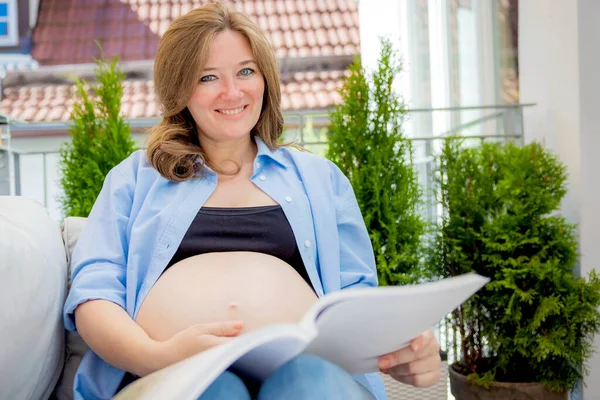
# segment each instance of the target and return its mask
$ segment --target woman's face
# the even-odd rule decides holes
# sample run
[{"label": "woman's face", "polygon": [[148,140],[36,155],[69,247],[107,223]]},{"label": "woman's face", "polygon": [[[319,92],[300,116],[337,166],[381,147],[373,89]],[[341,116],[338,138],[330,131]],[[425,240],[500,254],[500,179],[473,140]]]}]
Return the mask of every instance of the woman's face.
[{"label": "woman's face", "polygon": [[258,121],[261,111],[265,86],[263,77],[256,63],[248,40],[238,32],[228,30],[217,34],[210,46],[206,63],[188,105],[189,110],[199,128],[201,136],[214,141],[223,141],[241,138],[247,136]]}]

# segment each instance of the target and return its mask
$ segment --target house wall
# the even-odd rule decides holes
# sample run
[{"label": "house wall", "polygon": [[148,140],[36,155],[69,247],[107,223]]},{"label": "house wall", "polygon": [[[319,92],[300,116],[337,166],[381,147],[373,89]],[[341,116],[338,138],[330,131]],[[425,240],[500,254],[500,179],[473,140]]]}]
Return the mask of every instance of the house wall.
[{"label": "house wall", "polygon": [[[524,117],[525,136],[527,141],[539,141],[556,153],[566,166],[569,174],[568,193],[562,205],[562,213],[569,221],[578,225],[581,258],[578,272],[584,276],[600,266],[600,188],[598,176],[600,172],[600,135],[598,131],[600,126],[599,100],[600,86],[600,53],[597,42],[600,32],[600,3],[596,0],[526,0],[519,3],[519,55],[521,94],[523,102],[535,102],[536,106],[526,110]],[[590,375],[585,379],[584,400],[594,400],[600,397],[600,354],[595,354],[590,361]],[[595,337],[596,350],[600,349],[600,337]]]}]

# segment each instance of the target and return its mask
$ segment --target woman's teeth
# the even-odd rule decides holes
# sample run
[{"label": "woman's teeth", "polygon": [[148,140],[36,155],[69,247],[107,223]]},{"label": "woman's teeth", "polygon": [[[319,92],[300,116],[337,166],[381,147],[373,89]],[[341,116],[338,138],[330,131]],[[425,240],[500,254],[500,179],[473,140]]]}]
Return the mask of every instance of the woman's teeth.
[{"label": "woman's teeth", "polygon": [[235,109],[231,109],[227,110],[223,109],[217,110],[221,113],[228,115],[233,115],[241,113],[244,109],[244,107],[242,107]]}]

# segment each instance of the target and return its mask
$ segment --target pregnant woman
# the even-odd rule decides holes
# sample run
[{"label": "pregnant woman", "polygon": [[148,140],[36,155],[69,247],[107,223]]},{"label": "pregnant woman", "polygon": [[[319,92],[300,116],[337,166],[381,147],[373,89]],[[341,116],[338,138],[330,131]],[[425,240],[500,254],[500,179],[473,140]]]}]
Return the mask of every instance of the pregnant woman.
[{"label": "pregnant woman", "polygon": [[[249,18],[220,4],[208,4],[177,19],[161,38],[155,61],[155,92],[163,113],[162,121],[150,131],[147,151],[132,154],[108,174],[72,257],[72,285],[64,308],[65,328],[79,332],[90,348],[74,377],[75,399],[108,399],[133,380],[267,324],[298,321],[320,295],[334,291],[378,284],[370,241],[350,183],[334,165],[323,158],[280,145],[283,123],[280,105],[280,84],[276,60],[266,38]],[[386,399],[382,383],[376,374],[351,376],[339,367],[314,356],[299,356],[280,368],[263,382],[254,382],[227,370],[202,394],[201,399]],[[406,348],[380,358],[380,369],[402,382],[419,386],[430,386],[440,377],[439,345],[429,331]]]}]

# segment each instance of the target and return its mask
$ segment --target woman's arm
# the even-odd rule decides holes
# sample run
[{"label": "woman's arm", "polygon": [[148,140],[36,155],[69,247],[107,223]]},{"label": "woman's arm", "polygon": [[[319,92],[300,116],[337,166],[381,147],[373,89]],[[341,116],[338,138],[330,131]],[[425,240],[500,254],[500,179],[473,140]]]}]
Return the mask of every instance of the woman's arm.
[{"label": "woman's arm", "polygon": [[106,300],[91,300],[79,305],[75,311],[76,328],[83,339],[94,352],[107,362],[117,368],[142,376],[164,367],[165,362],[160,359],[158,342],[151,339],[142,328],[137,325],[123,308],[118,305]]},{"label": "woman's arm", "polygon": [[78,306],[75,312],[78,332],[90,348],[104,360],[115,367],[140,376],[144,376],[212,347],[226,342],[241,332],[243,325],[241,321],[232,321],[194,325],[175,335],[167,341],[156,341],[150,338],[142,328],[134,322],[125,310],[112,302],[104,300],[91,300]]},{"label": "woman's arm", "polygon": [[[63,311],[64,322],[66,330],[77,331],[74,312],[79,305],[91,300],[106,300],[126,309],[126,269],[129,238],[127,232],[132,207],[134,187],[133,179],[128,177],[120,170],[121,164],[109,172],[105,179],[102,189],[96,200],[81,232],[71,259],[71,284]],[[131,164],[128,159],[125,163]]]},{"label": "woman's arm", "polygon": [[[333,166],[335,204],[340,245],[341,277],[341,289],[360,286],[377,286],[378,282],[375,260],[371,242],[359,207],[352,187],[349,181],[337,167]],[[381,372],[391,375],[394,379],[404,383],[420,387],[426,387],[432,385],[439,379],[441,361],[439,351],[440,347],[432,331],[428,331],[413,341],[410,346],[382,357],[378,360]],[[366,379],[375,379],[372,375]]]},{"label": "woman's arm", "polygon": [[153,370],[154,358],[150,356],[156,345],[145,332],[136,324],[125,310],[126,288],[126,269],[129,237],[127,232],[131,213],[135,188],[135,156],[132,156],[107,174],[101,190],[87,219],[76,246],[71,260],[72,282],[64,308],[64,317],[66,329],[78,332],[91,349],[103,359],[115,367],[140,375]]},{"label": "woman's arm", "polygon": [[355,194],[349,180],[335,164],[331,163],[332,180],[334,195],[334,205],[336,214],[340,252],[340,277],[341,289],[353,287],[378,286],[378,280],[373,249]]}]

